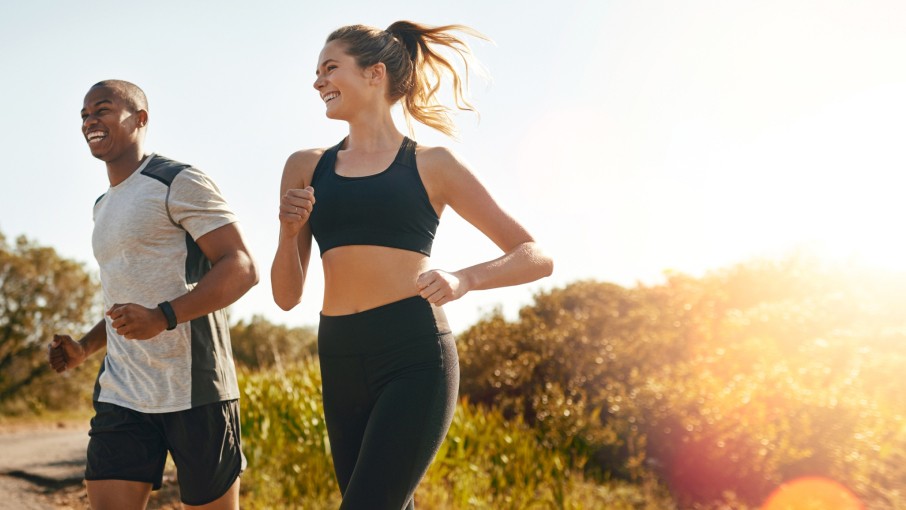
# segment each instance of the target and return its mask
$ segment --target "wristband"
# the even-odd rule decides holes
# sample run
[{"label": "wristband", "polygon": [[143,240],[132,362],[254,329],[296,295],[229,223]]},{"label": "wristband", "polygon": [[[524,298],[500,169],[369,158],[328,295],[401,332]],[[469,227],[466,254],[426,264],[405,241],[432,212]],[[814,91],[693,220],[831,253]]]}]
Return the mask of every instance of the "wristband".
[{"label": "wristband", "polygon": [[169,301],[165,301],[157,305],[162,311],[167,321],[167,330],[169,331],[175,329],[177,325],[177,321],[175,313]]}]

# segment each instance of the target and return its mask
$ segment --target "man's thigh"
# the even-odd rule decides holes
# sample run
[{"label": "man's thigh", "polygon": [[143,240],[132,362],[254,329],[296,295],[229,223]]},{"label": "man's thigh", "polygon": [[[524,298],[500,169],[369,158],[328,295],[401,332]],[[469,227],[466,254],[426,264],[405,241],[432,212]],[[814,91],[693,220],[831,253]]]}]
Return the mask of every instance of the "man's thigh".
[{"label": "man's thigh", "polygon": [[245,459],[241,451],[239,408],[238,401],[234,400],[201,406],[177,413],[168,414],[164,419],[167,439],[171,454],[176,465],[182,503],[195,506],[204,505],[217,500],[227,493],[245,467]]},{"label": "man's thigh", "polygon": [[96,415],[91,419],[90,438],[87,451],[86,481],[113,480],[147,483],[156,490],[160,488],[167,452],[167,447],[161,431],[155,424],[152,416],[109,403],[97,402],[95,406]]},{"label": "man's thigh", "polygon": [[88,498],[92,510],[142,510],[146,508],[151,491],[151,484],[142,482],[118,480],[96,480],[92,481],[86,481]]}]

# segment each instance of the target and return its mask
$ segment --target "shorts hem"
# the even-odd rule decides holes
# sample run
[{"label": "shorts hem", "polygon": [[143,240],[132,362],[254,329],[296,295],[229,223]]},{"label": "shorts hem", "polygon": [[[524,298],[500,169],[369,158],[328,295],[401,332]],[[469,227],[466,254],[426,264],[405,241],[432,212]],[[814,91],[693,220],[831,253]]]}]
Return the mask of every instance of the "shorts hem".
[{"label": "shorts hem", "polygon": [[152,491],[157,491],[162,488],[162,484],[158,484],[154,481],[150,481],[145,479],[130,478],[119,476],[110,476],[97,475],[93,476],[85,476],[84,481],[124,481],[146,483],[152,486]]},{"label": "shorts hem", "polygon": [[134,403],[102,396],[94,399],[93,403],[102,403],[115,405],[133,411],[145,414],[164,414],[182,412],[206,405],[224,402],[229,402],[235,400],[239,400],[240,395],[231,393],[224,395],[215,395],[211,400],[206,399],[198,402],[192,402],[175,406],[147,407],[138,406]]},{"label": "shorts hem", "polygon": [[229,484],[223,492],[210,499],[203,500],[197,501],[192,501],[181,498],[180,500],[182,504],[186,505],[195,506],[199,506],[206,505],[212,503],[217,500],[228,492],[230,488],[234,485],[237,479],[239,479],[243,471],[241,466],[239,472],[233,477],[231,479]]}]

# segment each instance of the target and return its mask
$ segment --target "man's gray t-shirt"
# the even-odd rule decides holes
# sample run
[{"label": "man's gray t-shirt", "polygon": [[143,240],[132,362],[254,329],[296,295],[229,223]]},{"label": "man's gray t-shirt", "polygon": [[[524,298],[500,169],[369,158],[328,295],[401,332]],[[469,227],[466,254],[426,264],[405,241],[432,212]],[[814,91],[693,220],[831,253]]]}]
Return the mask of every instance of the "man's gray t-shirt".
[{"label": "man's gray t-shirt", "polygon": [[[105,310],[116,304],[135,303],[152,309],[164,301],[172,300],[190,291],[211,266],[195,240],[218,228],[237,221],[215,184],[198,169],[152,154],[130,177],[107,191],[95,204],[92,244],[99,267]],[[219,311],[179,325],[148,340],[128,340],[116,333],[107,317],[107,353],[96,383],[94,399],[147,413],[172,412],[239,397],[226,313]]]}]

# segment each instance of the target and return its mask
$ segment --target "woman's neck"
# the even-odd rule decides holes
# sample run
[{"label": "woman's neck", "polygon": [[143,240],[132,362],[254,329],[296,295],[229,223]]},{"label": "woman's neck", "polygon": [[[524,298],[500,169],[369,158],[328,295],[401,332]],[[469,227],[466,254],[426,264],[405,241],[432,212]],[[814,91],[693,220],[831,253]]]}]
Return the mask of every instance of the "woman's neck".
[{"label": "woman's neck", "polygon": [[402,140],[403,136],[396,127],[389,113],[378,119],[372,119],[367,121],[349,122],[349,134],[344,149],[366,152],[378,152],[398,147]]}]

